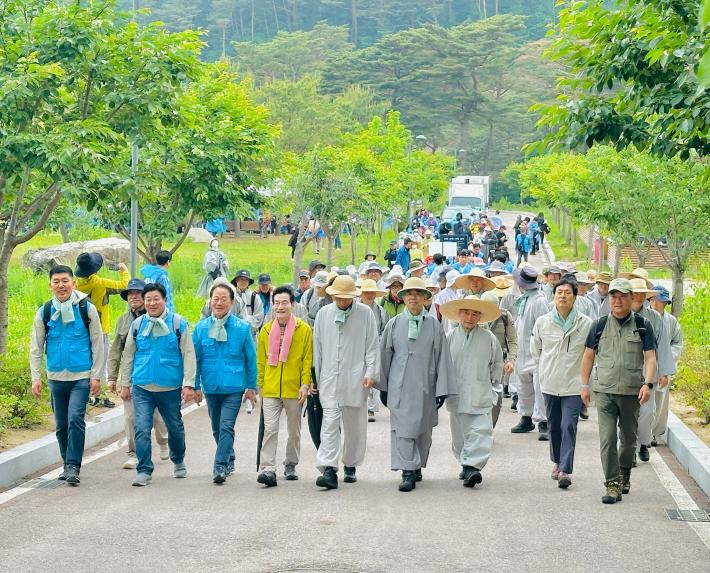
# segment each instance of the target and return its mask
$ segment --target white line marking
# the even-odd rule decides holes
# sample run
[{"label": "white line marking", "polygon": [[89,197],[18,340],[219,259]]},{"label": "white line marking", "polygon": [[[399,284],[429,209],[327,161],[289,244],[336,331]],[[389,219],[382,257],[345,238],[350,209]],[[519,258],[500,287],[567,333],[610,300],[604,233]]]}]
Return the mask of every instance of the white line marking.
[{"label": "white line marking", "polygon": [[[679,510],[696,510],[700,509],[678,479],[670,469],[660,454],[655,454],[651,456],[650,462],[662,484],[671,495],[677,505]],[[695,532],[706,546],[710,549],[710,523],[704,522],[686,522]]]},{"label": "white line marking", "polygon": [[[19,496],[35,490],[28,485],[35,479],[51,480],[57,478],[63,469],[61,466],[42,475],[27,481],[15,487],[0,494],[0,506]],[[82,463],[82,467],[113,453],[119,450],[125,441],[122,436],[120,439],[107,445],[90,455],[83,458]],[[182,409],[182,415],[184,416],[201,407],[194,403],[186,408]]]}]

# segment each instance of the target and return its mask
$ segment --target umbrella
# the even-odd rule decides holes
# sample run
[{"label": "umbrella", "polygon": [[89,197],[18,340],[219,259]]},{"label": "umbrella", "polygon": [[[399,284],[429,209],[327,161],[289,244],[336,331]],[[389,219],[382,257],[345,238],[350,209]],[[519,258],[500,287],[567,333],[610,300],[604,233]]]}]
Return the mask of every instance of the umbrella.
[{"label": "umbrella", "polygon": [[[308,419],[309,432],[316,449],[320,447],[320,436],[323,414],[323,409],[321,405],[320,399],[318,394],[311,394],[307,399],[306,408],[306,412]],[[315,369],[311,368],[311,378],[313,385],[317,388]]]},{"label": "umbrella", "polygon": [[260,419],[259,424],[257,444],[256,467],[256,471],[259,472],[260,460],[260,454],[262,446],[264,435],[265,425],[264,427],[263,399],[260,409]]}]

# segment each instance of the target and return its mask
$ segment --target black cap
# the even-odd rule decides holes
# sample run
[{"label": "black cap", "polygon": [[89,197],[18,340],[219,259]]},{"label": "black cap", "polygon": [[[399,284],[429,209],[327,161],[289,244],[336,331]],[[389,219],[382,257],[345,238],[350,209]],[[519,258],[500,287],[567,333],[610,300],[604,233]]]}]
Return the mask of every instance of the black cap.
[{"label": "black cap", "polygon": [[142,279],[136,278],[132,278],[128,283],[126,289],[122,290],[120,294],[121,298],[126,302],[129,291],[135,291],[142,292],[146,284]]},{"label": "black cap", "polygon": [[269,274],[267,273],[263,273],[258,276],[258,284],[267,284],[271,283],[271,278]]},{"label": "black cap", "polygon": [[309,264],[309,272],[313,272],[316,268],[321,267],[324,269],[326,268],[325,264],[318,260],[312,260]]},{"label": "black cap", "polygon": [[254,282],[254,279],[252,279],[249,271],[245,269],[242,269],[237,272],[235,276],[232,280],[231,282],[235,287],[239,278],[244,278],[248,279],[250,287]]}]

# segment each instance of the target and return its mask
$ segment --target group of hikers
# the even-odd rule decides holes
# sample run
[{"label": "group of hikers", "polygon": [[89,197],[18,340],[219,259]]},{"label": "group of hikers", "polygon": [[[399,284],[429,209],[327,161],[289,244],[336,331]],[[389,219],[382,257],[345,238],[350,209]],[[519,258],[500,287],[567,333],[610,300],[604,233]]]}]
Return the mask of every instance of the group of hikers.
[{"label": "group of hikers", "polygon": [[[578,419],[587,419],[591,401],[597,408],[605,503],[615,503],[630,491],[631,467],[649,460],[649,448],[665,433],[668,410],[668,383],[683,345],[678,321],[664,309],[671,299],[666,288],[652,283],[643,268],[615,278],[606,273],[577,272],[573,264],[557,263],[540,273],[526,264],[513,270],[509,260],[494,260],[481,267],[464,251],[453,265],[440,256],[429,261],[403,256],[411,247],[405,238],[396,248],[395,264],[380,267],[375,253],[368,253],[360,268],[330,269],[316,259],[298,274],[298,284],[274,287],[267,272],[254,279],[247,269],[239,269],[230,280],[227,259],[213,240],[205,257],[198,295],[207,299],[194,328],[175,309],[169,276],[170,254],[161,250],[155,264],[142,268],[143,279],[130,277],[124,265],[118,282],[97,276],[104,262],[98,252],[79,255],[75,269],[58,265],[49,272],[52,298],[36,312],[30,351],[33,393],[42,394],[41,368],[44,355],[64,470],[59,478],[77,486],[84,447],[84,415],[89,394],[96,394],[104,381],[123,398],[129,457],[123,467],[136,470],[133,486],[149,485],[153,474],[151,431],[154,427],[161,458],[173,461],[175,478],[186,478],[185,435],[180,408],[186,402],[207,403],[216,449],[212,471],[214,484],[223,484],[235,468],[235,423],[242,404],[261,403],[257,482],[269,488],[278,485],[276,457],[280,417],[285,409],[288,437],[282,474],[286,481],[298,479],[303,410],[308,408],[313,440],[317,447],[318,487],[337,489],[341,463],[344,483],[353,483],[366,454],[367,428],[383,405],[390,411],[390,469],[401,472],[400,491],[410,492],[423,477],[440,408],[446,404],[450,425],[452,450],[461,467],[459,477],[466,488],[480,484],[493,447],[493,431],[506,397],[521,416],[511,433],[538,432],[538,439],[550,442],[551,476],[563,490],[571,486]],[[118,293],[128,304],[109,341],[108,295]]]}]

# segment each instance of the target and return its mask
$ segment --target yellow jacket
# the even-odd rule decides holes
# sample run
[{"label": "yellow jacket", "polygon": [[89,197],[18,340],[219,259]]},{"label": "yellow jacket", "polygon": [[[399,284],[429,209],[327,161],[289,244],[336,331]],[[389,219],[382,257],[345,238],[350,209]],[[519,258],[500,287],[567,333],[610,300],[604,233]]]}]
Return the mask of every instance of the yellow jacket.
[{"label": "yellow jacket", "polygon": [[119,293],[126,288],[130,279],[130,273],[127,271],[120,271],[121,280],[113,280],[100,277],[96,274],[83,278],[76,278],[76,288],[87,295],[98,311],[101,320],[102,332],[107,335],[110,331],[109,295]]},{"label": "yellow jacket", "polygon": [[311,328],[300,319],[296,317],[296,326],[292,340],[287,362],[273,366],[267,365],[269,335],[274,321],[267,322],[259,332],[257,347],[257,365],[258,369],[257,384],[261,390],[263,397],[272,398],[298,398],[298,393],[301,385],[310,384],[313,353]]}]

